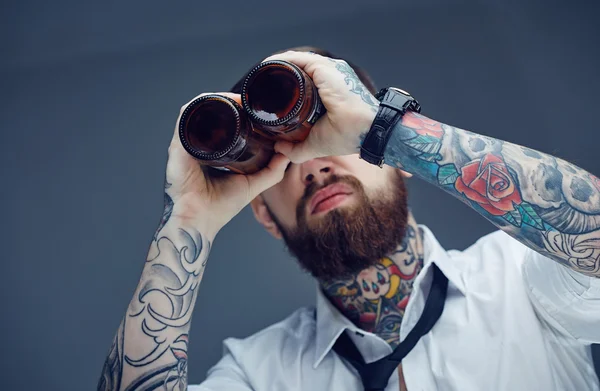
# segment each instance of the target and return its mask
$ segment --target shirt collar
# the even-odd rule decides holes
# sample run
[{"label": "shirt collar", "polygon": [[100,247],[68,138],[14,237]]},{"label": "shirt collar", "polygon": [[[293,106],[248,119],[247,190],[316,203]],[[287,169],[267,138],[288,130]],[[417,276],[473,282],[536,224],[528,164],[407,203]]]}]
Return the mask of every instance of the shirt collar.
[{"label": "shirt collar", "polygon": [[[316,317],[316,341],[315,360],[313,366],[315,369],[332,348],[339,335],[347,329],[377,338],[380,338],[360,329],[347,318],[326,298],[319,285],[317,283]],[[424,265],[416,279],[413,290],[418,289],[424,278],[429,272],[432,262],[436,264],[450,282],[461,294],[466,295],[465,287],[460,270],[452,260],[447,252],[439,243],[431,231],[425,225],[418,225],[423,230],[424,244]]]}]

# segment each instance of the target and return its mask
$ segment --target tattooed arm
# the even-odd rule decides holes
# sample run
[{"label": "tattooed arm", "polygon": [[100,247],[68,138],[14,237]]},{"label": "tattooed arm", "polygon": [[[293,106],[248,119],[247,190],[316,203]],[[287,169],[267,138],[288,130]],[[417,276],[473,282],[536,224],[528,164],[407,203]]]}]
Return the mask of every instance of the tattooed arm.
[{"label": "tattooed arm", "polygon": [[394,130],[385,152],[385,162],[415,175],[449,192],[474,209],[510,235],[536,251],[578,272],[589,276],[600,277],[600,179],[585,170],[558,158],[522,146],[480,135],[434,121],[419,114],[408,112]]},{"label": "tattooed arm", "polygon": [[[448,191],[475,209],[503,230],[531,248],[580,273],[594,277],[600,277],[600,179],[568,162],[534,150],[439,123],[416,113],[408,112],[392,133],[384,155],[386,164],[400,168]],[[378,103],[347,62],[312,54],[290,51],[272,56],[267,59],[290,61],[301,67],[312,79],[327,110],[324,116],[315,124],[306,140],[296,144],[282,141],[276,142],[275,149],[289,157],[294,163],[302,163],[313,158],[357,153],[376,115]]]},{"label": "tattooed arm", "polygon": [[[280,155],[274,156],[267,167],[253,175],[210,175],[208,170],[203,168],[183,149],[176,126],[171,143],[166,171],[165,208],[161,221],[152,242],[140,281],[117,332],[105,363],[98,386],[98,391],[135,390],[187,390],[187,352],[190,323],[199,285],[203,274],[211,244],[218,231],[256,196],[282,179],[289,160]],[[241,103],[240,95],[221,93]],[[180,116],[185,110],[189,103],[182,107]]]},{"label": "tattooed arm", "polygon": [[108,356],[98,386],[98,390],[144,390],[148,389],[183,390],[187,388],[187,352],[189,328],[198,287],[203,273],[210,247],[211,240],[190,224],[180,219],[170,219],[173,204],[169,196],[165,194],[166,204],[164,216],[152,243],[140,281],[119,328]]}]

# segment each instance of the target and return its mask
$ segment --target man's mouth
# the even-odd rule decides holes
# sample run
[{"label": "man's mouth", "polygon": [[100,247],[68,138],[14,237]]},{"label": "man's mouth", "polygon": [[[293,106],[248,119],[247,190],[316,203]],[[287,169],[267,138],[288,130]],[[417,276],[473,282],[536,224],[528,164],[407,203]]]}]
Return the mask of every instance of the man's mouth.
[{"label": "man's mouth", "polygon": [[350,196],[353,192],[351,187],[342,183],[337,183],[325,187],[317,192],[312,198],[310,204],[310,214],[312,215],[332,209],[336,207]]}]

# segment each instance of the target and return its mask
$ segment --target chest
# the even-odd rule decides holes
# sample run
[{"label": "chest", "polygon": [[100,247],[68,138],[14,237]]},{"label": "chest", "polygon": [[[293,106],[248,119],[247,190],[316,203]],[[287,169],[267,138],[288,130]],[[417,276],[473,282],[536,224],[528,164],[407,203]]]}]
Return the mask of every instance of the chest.
[{"label": "chest", "polygon": [[[581,378],[585,375],[586,353],[582,347],[566,346],[550,339],[527,298],[514,296],[498,298],[498,292],[476,291],[472,288],[472,294],[465,297],[449,292],[444,311],[434,328],[418,342],[389,380],[387,391],[405,390],[409,391],[452,390],[468,391],[493,390],[542,390],[590,389],[581,386]],[[263,356],[260,364],[255,360],[248,364],[248,375],[255,390],[363,391],[363,387],[359,376],[354,368],[331,350],[327,353],[318,366],[314,366],[316,349],[315,338],[306,338],[307,343],[298,348],[276,350],[277,354]],[[418,319],[418,314],[412,320],[409,314],[405,314],[403,327],[411,328]],[[360,352],[368,354],[369,346],[365,346]],[[500,292],[510,296],[509,289]],[[583,368],[577,372],[573,368]],[[570,371],[564,370],[566,364]]]}]

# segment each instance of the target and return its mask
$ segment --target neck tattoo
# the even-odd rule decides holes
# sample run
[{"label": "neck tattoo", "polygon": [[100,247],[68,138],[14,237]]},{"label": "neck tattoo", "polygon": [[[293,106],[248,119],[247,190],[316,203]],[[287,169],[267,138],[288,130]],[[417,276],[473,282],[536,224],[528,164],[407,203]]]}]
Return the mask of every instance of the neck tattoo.
[{"label": "neck tattoo", "polygon": [[328,282],[321,282],[321,286],[325,294],[334,305],[349,319],[356,325],[362,329],[380,336],[394,348],[399,344],[399,331],[401,322],[413,288],[414,280],[423,266],[423,232],[410,216],[404,240],[395,252],[388,257],[384,257],[376,264],[362,271],[352,278],[336,280]]}]

